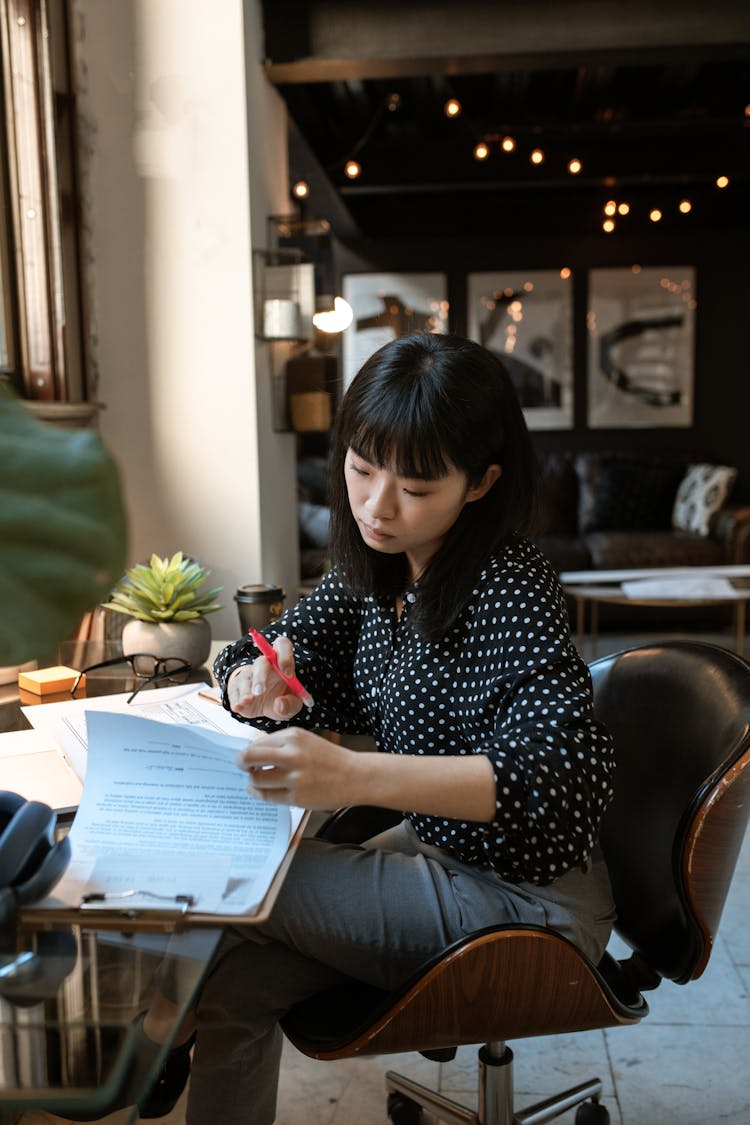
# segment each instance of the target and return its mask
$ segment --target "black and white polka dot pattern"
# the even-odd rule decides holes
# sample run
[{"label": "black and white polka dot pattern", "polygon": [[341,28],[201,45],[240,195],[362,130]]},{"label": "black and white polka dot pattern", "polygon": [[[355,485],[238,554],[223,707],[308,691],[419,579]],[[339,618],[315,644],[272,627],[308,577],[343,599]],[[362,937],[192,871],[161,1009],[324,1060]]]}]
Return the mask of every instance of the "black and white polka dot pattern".
[{"label": "black and white polka dot pattern", "polygon": [[[415,814],[404,810],[422,841],[443,848],[466,863],[493,867],[504,879],[545,884],[585,861],[595,843],[602,814],[612,795],[613,756],[610,736],[593,716],[589,673],[571,641],[563,597],[555,573],[533,545],[524,540],[491,558],[453,629],[437,643],[423,640],[409,626],[410,607],[419,595],[418,585],[406,592],[402,616],[397,620],[393,603],[351,596],[334,569],[307,597],[264,632],[269,639],[282,634],[293,640],[298,674],[315,699],[315,708],[293,720],[301,725],[372,735],[380,751],[401,754],[486,754],[493,765],[497,789],[496,816],[489,824]],[[221,687],[234,667],[255,660],[256,651],[250,639],[242,639],[220,653],[214,668]],[[255,719],[264,730],[284,724]]]}]

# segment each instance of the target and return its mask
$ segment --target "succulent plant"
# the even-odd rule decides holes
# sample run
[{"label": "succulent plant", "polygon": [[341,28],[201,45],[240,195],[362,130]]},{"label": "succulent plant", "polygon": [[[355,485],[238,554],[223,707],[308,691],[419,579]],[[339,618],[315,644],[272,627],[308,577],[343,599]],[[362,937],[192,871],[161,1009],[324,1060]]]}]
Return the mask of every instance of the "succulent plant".
[{"label": "succulent plant", "polygon": [[170,558],[161,558],[153,553],[148,564],[140,563],[128,569],[111,592],[110,597],[104,608],[129,615],[139,620],[152,623],[189,621],[222,608],[215,598],[221,587],[202,592],[197,590],[211,573],[193,559],[178,551]]}]

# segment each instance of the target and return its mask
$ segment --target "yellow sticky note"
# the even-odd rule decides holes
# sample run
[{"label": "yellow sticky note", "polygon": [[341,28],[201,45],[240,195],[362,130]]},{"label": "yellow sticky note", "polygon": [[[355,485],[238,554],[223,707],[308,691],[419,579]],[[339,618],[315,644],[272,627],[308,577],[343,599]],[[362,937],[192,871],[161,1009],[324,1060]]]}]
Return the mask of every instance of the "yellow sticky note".
[{"label": "yellow sticky note", "polygon": [[[69,692],[79,674],[77,670],[64,666],[54,666],[26,672],[18,672],[18,686],[37,695],[45,695],[63,692]],[[80,687],[84,685],[86,677],[82,677]]]}]

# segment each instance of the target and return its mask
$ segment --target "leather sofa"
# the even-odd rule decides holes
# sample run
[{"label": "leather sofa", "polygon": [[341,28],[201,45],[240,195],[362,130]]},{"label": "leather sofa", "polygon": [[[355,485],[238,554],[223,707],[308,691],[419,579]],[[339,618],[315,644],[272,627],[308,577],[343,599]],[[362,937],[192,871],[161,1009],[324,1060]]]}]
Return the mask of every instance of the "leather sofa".
[{"label": "leather sofa", "polygon": [[[711,518],[707,536],[672,527],[675,494],[688,466],[702,459],[687,456],[655,458],[629,453],[543,452],[539,454],[542,481],[540,514],[535,539],[558,571],[750,563],[750,507],[728,502]],[[328,553],[327,460],[323,457],[307,457],[298,462],[298,510],[303,583],[314,581],[324,571]]]},{"label": "leather sofa", "polygon": [[750,506],[737,504],[730,498],[710,519],[706,535],[674,528],[672,521],[675,494],[689,466],[704,459],[698,457],[680,456],[659,458],[627,453],[588,452],[541,452],[542,487],[541,508],[536,541],[558,571],[690,566],[750,563]]}]

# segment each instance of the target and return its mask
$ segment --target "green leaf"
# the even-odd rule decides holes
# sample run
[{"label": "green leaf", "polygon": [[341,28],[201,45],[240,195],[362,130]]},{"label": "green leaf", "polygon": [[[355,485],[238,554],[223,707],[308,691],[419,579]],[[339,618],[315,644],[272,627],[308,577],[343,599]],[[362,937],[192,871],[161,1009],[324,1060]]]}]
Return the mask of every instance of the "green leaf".
[{"label": "green leaf", "polygon": [[14,665],[48,654],[75,630],[83,615],[106,596],[124,567],[126,524],[117,467],[96,433],[90,430],[67,430],[38,420],[4,386],[0,385],[0,665]]}]

